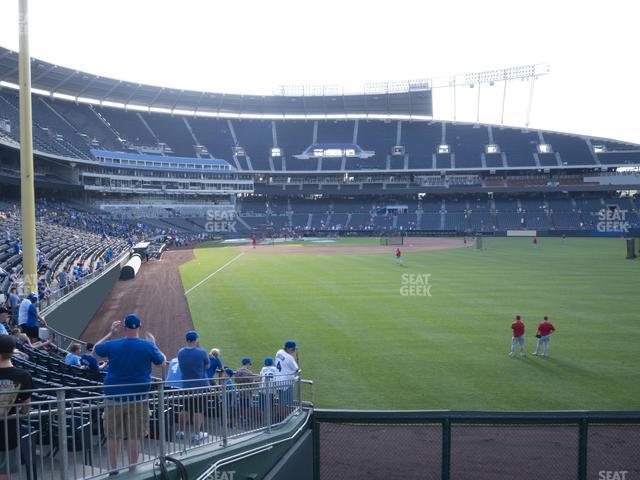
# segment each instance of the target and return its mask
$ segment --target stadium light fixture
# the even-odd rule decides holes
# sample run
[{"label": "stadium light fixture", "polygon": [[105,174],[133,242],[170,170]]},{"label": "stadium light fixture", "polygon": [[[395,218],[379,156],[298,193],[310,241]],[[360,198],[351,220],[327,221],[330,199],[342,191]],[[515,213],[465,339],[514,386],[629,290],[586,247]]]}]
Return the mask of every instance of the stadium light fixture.
[{"label": "stadium light fixture", "polygon": [[538,147],[538,153],[544,153],[542,154],[549,153],[553,153],[553,151],[551,146],[552,145],[544,143],[546,144],[539,144]]}]

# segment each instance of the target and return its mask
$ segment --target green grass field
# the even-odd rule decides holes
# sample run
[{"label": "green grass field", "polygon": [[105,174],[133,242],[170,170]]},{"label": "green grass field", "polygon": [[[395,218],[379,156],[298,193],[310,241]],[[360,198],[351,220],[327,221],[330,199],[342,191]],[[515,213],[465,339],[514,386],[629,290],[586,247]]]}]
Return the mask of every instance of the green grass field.
[{"label": "green grass field", "polygon": [[[272,356],[288,337],[299,342],[303,377],[314,380],[317,406],[328,408],[493,410],[640,409],[640,331],[639,262],[625,260],[625,244],[619,239],[568,239],[564,245],[559,239],[543,239],[541,249],[533,250],[530,239],[498,238],[485,240],[486,251],[463,249],[405,254],[404,267],[397,266],[390,254],[314,254],[308,243],[309,254],[243,254],[187,295],[191,312],[203,346],[222,348],[224,363],[236,369],[242,356],[252,356],[256,372],[265,356]],[[521,314],[527,326],[526,348],[531,353],[535,346],[535,327],[546,313],[558,329],[551,342],[549,358],[509,358],[510,325],[516,312]],[[187,290],[237,256],[239,248],[211,246],[195,249],[196,259],[180,267],[184,285]],[[401,296],[403,274],[430,274],[431,296]],[[338,245],[379,244],[377,239],[343,240]]]}]

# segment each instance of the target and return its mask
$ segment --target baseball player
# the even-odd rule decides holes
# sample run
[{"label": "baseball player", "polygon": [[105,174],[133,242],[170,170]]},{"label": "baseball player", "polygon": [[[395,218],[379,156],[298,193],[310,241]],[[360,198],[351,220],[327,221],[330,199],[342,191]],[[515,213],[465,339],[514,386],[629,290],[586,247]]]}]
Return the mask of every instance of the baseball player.
[{"label": "baseball player", "polygon": [[[550,338],[551,334],[555,331],[555,327],[549,321],[548,316],[544,316],[543,322],[539,324],[536,336],[538,339],[535,352],[531,355],[538,356],[548,356],[548,346],[550,342]],[[544,353],[539,353],[542,346],[544,349]]]},{"label": "baseball player", "polygon": [[396,262],[398,265],[402,265],[402,254],[400,248],[398,247],[395,252]]},{"label": "baseball player", "polygon": [[512,343],[511,350],[508,357],[514,357],[516,349],[516,345],[520,345],[520,356],[523,357],[525,356],[524,340],[525,326],[521,319],[520,315],[516,315],[515,320],[511,325],[512,333]]}]

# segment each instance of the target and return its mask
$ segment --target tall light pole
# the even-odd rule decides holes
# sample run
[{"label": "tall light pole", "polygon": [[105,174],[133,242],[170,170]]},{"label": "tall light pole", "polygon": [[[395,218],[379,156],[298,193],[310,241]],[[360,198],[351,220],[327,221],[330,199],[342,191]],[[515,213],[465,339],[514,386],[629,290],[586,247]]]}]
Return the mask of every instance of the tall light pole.
[{"label": "tall light pole", "polygon": [[28,14],[28,0],[19,0],[19,76],[20,98],[20,152],[21,174],[21,198],[23,271],[24,293],[37,292],[36,240],[34,176],[33,155],[31,87],[31,79],[29,45]]}]

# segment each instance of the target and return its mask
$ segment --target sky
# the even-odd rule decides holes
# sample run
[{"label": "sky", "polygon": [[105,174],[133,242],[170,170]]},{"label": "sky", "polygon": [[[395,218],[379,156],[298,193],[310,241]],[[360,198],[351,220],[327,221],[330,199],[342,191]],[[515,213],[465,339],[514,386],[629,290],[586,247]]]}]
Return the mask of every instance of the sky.
[{"label": "sky", "polygon": [[[640,81],[640,64],[637,60],[640,32],[637,26],[640,2],[628,0],[591,1],[543,0],[534,1],[458,0],[425,1],[287,0],[236,0],[223,2],[215,0],[30,0],[29,24],[32,56],[60,65],[108,77],[175,88],[235,93],[269,94],[280,84],[338,84],[355,90],[366,82],[428,78],[536,63],[549,63],[550,73],[535,81],[530,127],[591,135],[640,143]],[[517,81],[508,84],[504,124],[518,126],[525,125],[530,85]],[[18,0],[0,0],[0,46],[18,50]],[[501,86],[481,88],[480,122],[500,123]],[[457,120],[476,121],[477,89],[466,88],[457,90]],[[434,90],[434,118],[453,119],[452,89]]]}]

